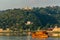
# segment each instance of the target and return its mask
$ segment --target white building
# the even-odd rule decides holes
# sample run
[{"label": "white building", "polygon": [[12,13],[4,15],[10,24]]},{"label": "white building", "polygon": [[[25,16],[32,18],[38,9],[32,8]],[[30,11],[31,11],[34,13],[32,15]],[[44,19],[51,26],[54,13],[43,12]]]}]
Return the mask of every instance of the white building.
[{"label": "white building", "polygon": [[60,27],[55,26],[55,28],[51,31],[56,32],[60,32]]},{"label": "white building", "polygon": [[27,21],[26,25],[29,25],[33,23],[29,21]]}]

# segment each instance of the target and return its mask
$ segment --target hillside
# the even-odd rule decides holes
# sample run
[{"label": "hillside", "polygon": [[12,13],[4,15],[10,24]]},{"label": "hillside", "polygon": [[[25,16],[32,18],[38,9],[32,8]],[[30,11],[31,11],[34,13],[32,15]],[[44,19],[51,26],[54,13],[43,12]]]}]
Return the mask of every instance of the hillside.
[{"label": "hillside", "polygon": [[[16,30],[14,29],[18,30],[21,29],[26,30],[27,29],[36,30],[40,28],[42,29],[46,29],[52,27],[54,27],[56,25],[60,26],[59,23],[60,25],[60,7],[59,6],[49,7],[51,6],[47,7],[43,8],[43,7],[40,8],[36,7],[38,8],[33,8],[29,10],[19,9],[11,9],[0,11],[0,28],[7,29],[5,28],[10,28],[12,30]],[[31,22],[29,25],[26,25],[26,24],[28,21]]]}]

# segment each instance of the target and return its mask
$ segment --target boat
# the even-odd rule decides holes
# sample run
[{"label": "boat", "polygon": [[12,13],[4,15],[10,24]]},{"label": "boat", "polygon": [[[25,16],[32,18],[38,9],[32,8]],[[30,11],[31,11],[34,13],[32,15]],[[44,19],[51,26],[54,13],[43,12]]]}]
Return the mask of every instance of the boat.
[{"label": "boat", "polygon": [[32,38],[48,38],[48,33],[44,31],[36,31],[38,32],[33,32],[32,34]]}]

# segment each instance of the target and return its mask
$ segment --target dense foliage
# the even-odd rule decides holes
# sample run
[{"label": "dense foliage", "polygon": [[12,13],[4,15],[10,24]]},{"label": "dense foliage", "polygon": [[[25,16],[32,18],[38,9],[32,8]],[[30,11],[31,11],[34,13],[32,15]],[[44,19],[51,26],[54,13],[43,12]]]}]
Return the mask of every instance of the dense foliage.
[{"label": "dense foliage", "polygon": [[[43,8],[43,7],[40,8],[36,7],[38,8],[33,8],[29,10],[19,9],[11,9],[0,11],[0,28],[7,29],[5,28],[9,28],[13,30],[16,29],[17,30],[21,29],[25,30],[28,29],[35,30],[40,29],[44,29],[48,28],[53,27],[56,25],[59,25],[60,23],[60,7],[59,6],[56,6],[52,7],[47,7]],[[26,24],[29,20],[31,23],[32,24],[26,25]]]}]

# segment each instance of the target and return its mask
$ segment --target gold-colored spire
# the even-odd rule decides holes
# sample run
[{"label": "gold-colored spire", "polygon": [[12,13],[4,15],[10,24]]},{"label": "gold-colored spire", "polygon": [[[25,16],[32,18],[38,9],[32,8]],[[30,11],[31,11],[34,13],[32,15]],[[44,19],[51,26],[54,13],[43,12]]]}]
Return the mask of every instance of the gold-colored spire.
[{"label": "gold-colored spire", "polygon": [[33,8],[26,6],[26,7],[22,9],[26,10],[31,10]]}]

